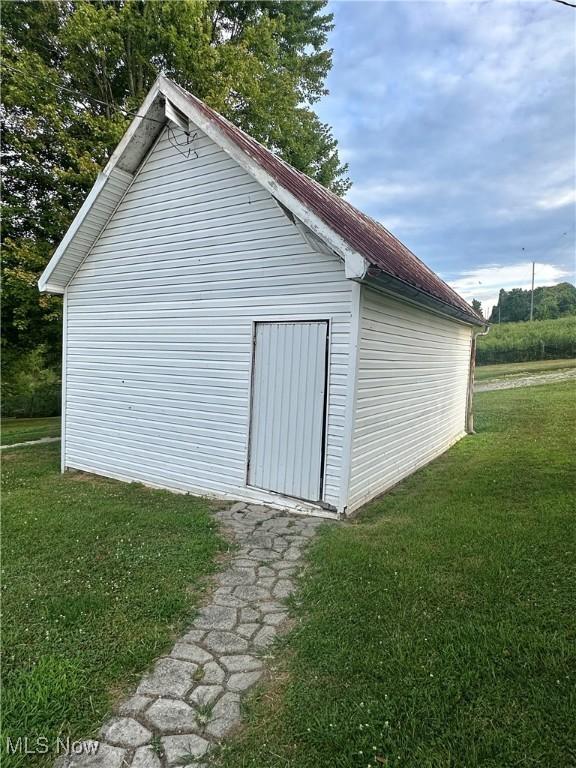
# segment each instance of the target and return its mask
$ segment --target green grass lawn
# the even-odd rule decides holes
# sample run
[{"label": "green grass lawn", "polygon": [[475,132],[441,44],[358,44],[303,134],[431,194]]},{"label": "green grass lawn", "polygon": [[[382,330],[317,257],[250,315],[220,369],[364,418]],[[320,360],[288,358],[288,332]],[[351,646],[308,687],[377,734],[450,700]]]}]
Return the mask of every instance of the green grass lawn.
[{"label": "green grass lawn", "polygon": [[481,394],[477,396],[477,435],[464,439],[448,453],[366,508],[354,524],[327,527],[317,540],[294,607],[296,625],[273,663],[272,679],[247,705],[247,726],[220,758],[225,768],[411,768],[565,768],[576,765],[575,591],[574,430],[575,387],[569,383]]},{"label": "green grass lawn", "polygon": [[55,437],[60,436],[60,417],[49,417],[45,418],[6,418],[1,420],[1,434],[0,445],[10,445],[16,443],[35,440],[46,437]]},{"label": "green grass lawn", "polygon": [[532,361],[520,363],[505,363],[501,364],[476,366],[475,371],[475,381],[480,381],[503,378],[511,376],[542,373],[553,372],[570,369],[576,367],[576,359],[560,359],[558,360],[552,360]]},{"label": "green grass lawn", "polygon": [[[3,611],[2,634],[3,656],[3,747],[8,737],[28,736],[30,744],[39,734],[48,737],[51,744],[56,736],[88,737],[95,734],[116,699],[134,685],[148,665],[166,649],[192,616],[207,575],[213,570],[218,554],[225,546],[208,512],[208,501],[75,473],[59,474],[59,444],[48,445],[9,450],[3,453],[3,568],[2,579]],[[54,759],[21,755],[5,759],[3,766],[50,766]]]}]

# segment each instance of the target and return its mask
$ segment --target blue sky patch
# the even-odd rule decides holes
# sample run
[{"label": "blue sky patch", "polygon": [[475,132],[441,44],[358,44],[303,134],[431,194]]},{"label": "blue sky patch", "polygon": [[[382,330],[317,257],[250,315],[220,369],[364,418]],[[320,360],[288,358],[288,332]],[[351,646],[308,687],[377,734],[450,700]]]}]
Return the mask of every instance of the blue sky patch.
[{"label": "blue sky patch", "polygon": [[354,184],[347,196],[352,203],[380,221],[466,298],[479,297],[488,311],[501,287],[530,287],[531,260],[537,261],[536,281],[540,286],[574,278],[575,229],[576,79],[575,35],[576,11],[555,2],[446,2],[408,0],[381,2],[331,2],[336,25],[329,42],[334,49],[334,66],[328,80],[330,94],[319,105],[320,118],[332,125]]}]

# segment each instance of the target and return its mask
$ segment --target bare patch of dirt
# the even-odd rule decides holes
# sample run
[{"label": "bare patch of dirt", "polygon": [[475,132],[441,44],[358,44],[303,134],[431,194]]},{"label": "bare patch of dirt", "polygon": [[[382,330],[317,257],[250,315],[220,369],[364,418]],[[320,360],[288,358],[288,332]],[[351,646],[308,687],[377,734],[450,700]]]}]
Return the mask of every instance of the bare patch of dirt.
[{"label": "bare patch of dirt", "polygon": [[90,482],[97,483],[101,484],[110,482],[110,479],[103,476],[93,474],[79,470],[66,470],[66,477],[79,482]]}]

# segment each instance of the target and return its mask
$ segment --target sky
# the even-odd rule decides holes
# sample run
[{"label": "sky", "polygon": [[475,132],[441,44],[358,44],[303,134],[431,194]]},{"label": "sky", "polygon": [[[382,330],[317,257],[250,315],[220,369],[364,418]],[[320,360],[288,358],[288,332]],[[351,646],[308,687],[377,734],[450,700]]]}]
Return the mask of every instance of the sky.
[{"label": "sky", "polygon": [[382,223],[468,300],[480,298],[487,317],[500,288],[530,287],[532,261],[536,262],[535,285],[548,285],[575,279],[576,143],[576,10],[549,0],[499,0],[492,2],[417,0],[334,0],[328,5],[336,24],[328,43],[333,49],[333,67],[327,82],[329,93],[316,107],[321,119],[332,126],[342,160],[348,163],[352,187],[346,199]]}]

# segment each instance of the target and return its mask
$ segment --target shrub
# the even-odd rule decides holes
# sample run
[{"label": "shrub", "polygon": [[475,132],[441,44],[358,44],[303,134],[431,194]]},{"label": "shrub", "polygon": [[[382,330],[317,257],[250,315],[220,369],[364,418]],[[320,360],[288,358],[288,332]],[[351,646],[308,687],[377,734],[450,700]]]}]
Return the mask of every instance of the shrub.
[{"label": "shrub", "polygon": [[571,316],[557,319],[529,322],[507,323],[492,326],[488,335],[478,338],[476,360],[478,365],[487,364],[552,359],[571,358],[576,357],[576,316]]},{"label": "shrub", "polygon": [[2,394],[2,415],[14,417],[31,417],[54,416],[60,414],[61,400],[61,378],[59,372],[47,365],[44,347],[39,347],[16,358],[3,361]]}]

